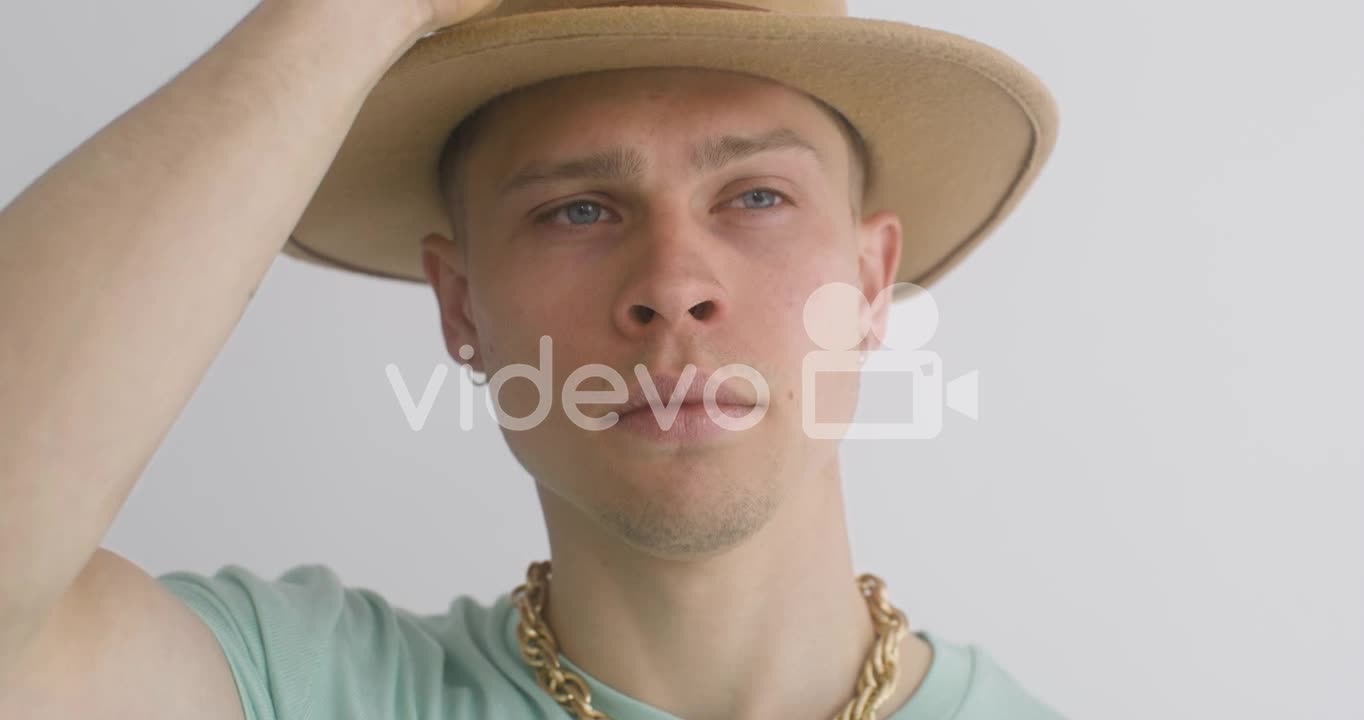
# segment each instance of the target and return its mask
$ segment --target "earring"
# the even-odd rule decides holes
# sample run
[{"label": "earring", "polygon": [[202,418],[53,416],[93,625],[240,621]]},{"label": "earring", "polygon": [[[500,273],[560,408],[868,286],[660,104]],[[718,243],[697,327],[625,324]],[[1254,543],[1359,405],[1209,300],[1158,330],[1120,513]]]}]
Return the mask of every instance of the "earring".
[{"label": "earring", "polygon": [[[481,381],[475,378],[475,372],[471,365],[463,365],[467,370],[472,384],[476,386],[484,386],[488,384],[489,380],[486,373],[478,373],[483,376]],[[459,349],[458,353],[463,360],[467,360],[471,359],[475,352],[473,347],[466,344]]]}]

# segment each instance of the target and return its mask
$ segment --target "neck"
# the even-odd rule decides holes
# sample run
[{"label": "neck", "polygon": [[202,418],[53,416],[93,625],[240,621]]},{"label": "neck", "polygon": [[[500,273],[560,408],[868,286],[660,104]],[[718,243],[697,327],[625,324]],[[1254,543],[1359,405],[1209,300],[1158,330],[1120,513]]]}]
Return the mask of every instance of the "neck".
[{"label": "neck", "polygon": [[[551,546],[552,580],[545,616],[563,654],[595,678],[632,697],[677,716],[697,720],[784,717],[834,717],[852,699],[859,674],[875,639],[875,629],[852,564],[836,458],[814,476],[800,478],[764,526],[735,546],[701,559],[662,558],[624,543],[554,494],[540,490]],[[910,631],[901,645],[899,674],[894,694],[878,709],[877,718],[886,718],[908,699],[928,668],[931,649]],[[895,604],[894,587],[887,590]]]}]

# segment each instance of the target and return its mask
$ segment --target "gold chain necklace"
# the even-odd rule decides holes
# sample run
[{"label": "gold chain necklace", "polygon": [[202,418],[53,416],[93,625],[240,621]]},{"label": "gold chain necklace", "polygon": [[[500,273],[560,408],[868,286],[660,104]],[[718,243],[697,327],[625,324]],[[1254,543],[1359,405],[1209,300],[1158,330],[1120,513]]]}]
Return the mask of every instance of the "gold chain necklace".
[{"label": "gold chain necklace", "polygon": [[[557,642],[543,616],[550,575],[550,561],[532,562],[528,569],[526,582],[513,590],[511,597],[519,609],[520,615],[517,631],[522,657],[535,672],[537,682],[572,716],[581,720],[610,720],[608,716],[592,707],[590,690],[580,676],[561,667]],[[862,574],[856,582],[868,605],[876,630],[876,640],[858,678],[854,696],[834,720],[875,720],[877,708],[893,693],[896,684],[900,644],[908,629],[907,617],[888,602],[883,581],[874,574]]]}]

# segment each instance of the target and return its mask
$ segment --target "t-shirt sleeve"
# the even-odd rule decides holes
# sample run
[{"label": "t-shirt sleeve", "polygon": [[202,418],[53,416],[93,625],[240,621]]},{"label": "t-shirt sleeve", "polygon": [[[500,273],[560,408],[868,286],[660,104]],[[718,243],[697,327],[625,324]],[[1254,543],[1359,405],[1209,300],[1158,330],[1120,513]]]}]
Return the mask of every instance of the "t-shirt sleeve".
[{"label": "t-shirt sleeve", "polygon": [[1005,717],[1015,720],[1065,720],[1064,716],[1055,708],[1027,689],[982,646],[974,644],[969,646],[971,657],[971,689],[956,717],[966,720]]},{"label": "t-shirt sleeve", "polygon": [[157,580],[201,617],[217,638],[236,682],[246,720],[290,720],[387,716],[397,711],[408,717],[424,717],[432,707],[419,708],[423,692],[433,692],[441,667],[441,651],[408,614],[393,610],[380,596],[366,589],[344,587],[334,571],[322,565],[300,565],[269,581],[237,565],[226,565],[211,576],[181,571],[160,575]]}]

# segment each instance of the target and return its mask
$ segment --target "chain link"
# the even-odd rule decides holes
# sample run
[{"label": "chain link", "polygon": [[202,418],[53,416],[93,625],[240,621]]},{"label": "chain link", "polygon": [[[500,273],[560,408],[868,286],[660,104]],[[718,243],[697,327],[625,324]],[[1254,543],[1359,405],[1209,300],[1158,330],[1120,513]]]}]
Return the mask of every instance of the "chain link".
[{"label": "chain link", "polygon": [[[608,716],[592,707],[590,689],[579,675],[563,668],[559,661],[558,645],[543,615],[550,577],[550,561],[539,561],[529,565],[526,582],[513,589],[512,598],[520,613],[517,633],[522,657],[533,670],[540,686],[573,717],[579,720],[611,720]],[[872,574],[862,574],[856,581],[867,604],[876,628],[876,640],[857,679],[855,695],[833,720],[875,720],[877,710],[893,693],[896,685],[900,645],[909,628],[905,614],[889,603],[883,580]]]}]

